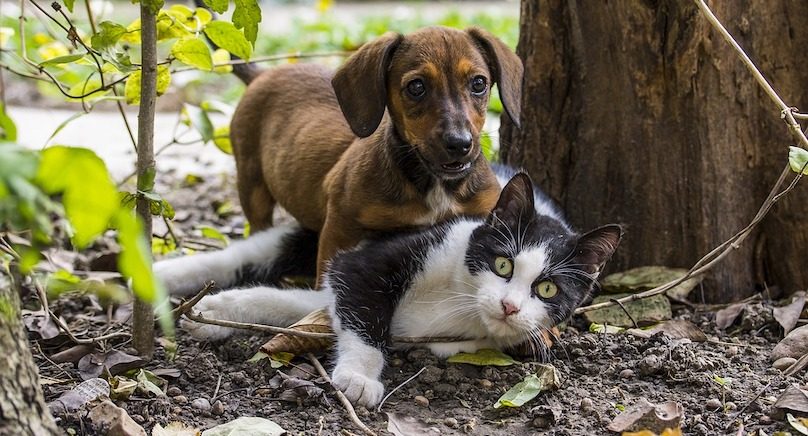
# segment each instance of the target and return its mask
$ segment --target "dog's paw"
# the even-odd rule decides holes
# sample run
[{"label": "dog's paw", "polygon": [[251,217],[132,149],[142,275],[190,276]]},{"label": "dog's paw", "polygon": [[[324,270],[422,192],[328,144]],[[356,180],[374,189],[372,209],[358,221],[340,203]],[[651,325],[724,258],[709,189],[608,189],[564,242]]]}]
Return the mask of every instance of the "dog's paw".
[{"label": "dog's paw", "polygon": [[[220,295],[204,296],[194,307],[191,311],[199,313],[204,318],[236,321],[231,317],[231,310],[232,304]],[[210,341],[216,341],[225,339],[235,334],[238,330],[231,328],[209,324],[205,324],[190,320],[183,319],[180,323],[181,328],[189,333],[195,338]]]},{"label": "dog's paw", "polygon": [[382,399],[384,392],[384,386],[380,381],[368,377],[360,372],[343,368],[338,364],[334,371],[332,379],[335,386],[342,391],[351,402],[356,405],[362,405],[369,408],[373,407],[379,404]]}]

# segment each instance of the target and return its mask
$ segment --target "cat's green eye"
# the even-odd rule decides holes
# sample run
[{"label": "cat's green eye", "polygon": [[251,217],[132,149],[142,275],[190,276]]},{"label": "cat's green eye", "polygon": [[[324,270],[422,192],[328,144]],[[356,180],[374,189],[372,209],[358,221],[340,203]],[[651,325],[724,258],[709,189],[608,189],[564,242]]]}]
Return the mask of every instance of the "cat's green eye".
[{"label": "cat's green eye", "polygon": [[548,299],[552,298],[556,296],[558,292],[558,288],[553,282],[549,281],[542,281],[535,286],[534,291],[539,297],[544,299]]},{"label": "cat's green eye", "polygon": [[507,278],[511,276],[513,271],[513,264],[511,260],[503,256],[495,257],[494,264],[494,272],[501,277]]}]

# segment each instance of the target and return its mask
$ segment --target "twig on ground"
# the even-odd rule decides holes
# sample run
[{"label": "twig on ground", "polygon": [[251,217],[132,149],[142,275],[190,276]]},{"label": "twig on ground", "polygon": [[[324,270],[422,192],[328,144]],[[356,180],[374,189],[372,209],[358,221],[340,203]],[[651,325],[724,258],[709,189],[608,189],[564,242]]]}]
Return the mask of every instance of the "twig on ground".
[{"label": "twig on ground", "polygon": [[332,381],[329,376],[317,358],[312,353],[307,353],[307,357],[318,371],[325,381],[332,385],[338,398],[347,411],[353,423],[367,434],[375,436],[376,434],[361,421],[354,410],[353,406],[344,394],[337,387],[333,385]]},{"label": "twig on ground", "polygon": [[639,328],[639,327],[636,321],[626,308],[623,303],[614,298],[612,298],[608,300],[618,305],[620,305],[619,306],[630,320],[632,322],[634,329]]},{"label": "twig on ground", "polygon": [[[730,422],[725,429],[729,429],[738,417],[753,403],[764,393],[770,388],[774,380],[773,380],[766,384],[754,397],[747,401],[745,405],[735,413]],[[779,376],[774,379],[776,380],[779,379]]]},{"label": "twig on ground", "polygon": [[172,312],[173,320],[177,320],[187,313],[196,304],[215,287],[215,282],[209,280],[199,292],[190,299],[176,307]]},{"label": "twig on ground", "polygon": [[410,382],[416,378],[424,371],[425,371],[426,367],[422,367],[418,372],[397,386],[385,395],[378,406],[376,410],[379,413],[383,405],[389,397],[399,389]]},{"label": "twig on ground", "polygon": [[120,337],[130,338],[131,334],[124,332],[116,332],[92,338],[77,338],[66,324],[49,309],[48,310],[51,317],[57,325],[68,337],[72,341],[77,344],[94,344],[103,341]]},{"label": "twig on ground", "polygon": [[219,392],[220,386],[221,388],[222,375],[223,374],[219,373],[217,383],[213,394],[211,398],[217,398]]},{"label": "twig on ground", "polygon": [[784,371],[783,375],[787,377],[795,374],[804,368],[808,363],[808,352],[802,356],[794,363]]}]

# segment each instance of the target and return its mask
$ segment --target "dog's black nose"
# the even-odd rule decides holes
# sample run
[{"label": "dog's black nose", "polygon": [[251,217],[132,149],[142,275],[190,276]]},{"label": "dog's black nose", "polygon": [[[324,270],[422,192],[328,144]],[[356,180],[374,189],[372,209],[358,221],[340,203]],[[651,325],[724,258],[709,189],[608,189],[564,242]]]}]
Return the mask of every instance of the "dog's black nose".
[{"label": "dog's black nose", "polygon": [[472,148],[472,134],[468,131],[452,131],[444,134],[443,137],[447,151],[450,157],[455,158],[460,158],[466,156]]}]

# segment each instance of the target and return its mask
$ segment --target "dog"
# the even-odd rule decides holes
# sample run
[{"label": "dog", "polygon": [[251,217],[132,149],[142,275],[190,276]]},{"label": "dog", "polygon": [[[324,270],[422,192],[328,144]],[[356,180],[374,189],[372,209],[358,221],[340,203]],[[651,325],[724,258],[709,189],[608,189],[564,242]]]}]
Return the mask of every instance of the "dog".
[{"label": "dog", "polygon": [[358,242],[376,233],[430,225],[456,215],[487,215],[495,204],[501,188],[481,151],[480,143],[491,87],[496,82],[507,115],[518,128],[523,70],[521,60],[500,40],[481,28],[462,30],[431,26],[406,35],[388,33],[360,47],[336,72],[314,64],[292,64],[273,68],[258,74],[246,68],[240,76],[249,85],[232,118],[230,133],[236,163],[239,198],[247,218],[255,231],[271,227],[274,205],[281,205],[304,227],[318,232],[317,277],[323,272],[325,263],[338,251],[353,248]]}]

